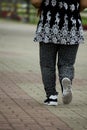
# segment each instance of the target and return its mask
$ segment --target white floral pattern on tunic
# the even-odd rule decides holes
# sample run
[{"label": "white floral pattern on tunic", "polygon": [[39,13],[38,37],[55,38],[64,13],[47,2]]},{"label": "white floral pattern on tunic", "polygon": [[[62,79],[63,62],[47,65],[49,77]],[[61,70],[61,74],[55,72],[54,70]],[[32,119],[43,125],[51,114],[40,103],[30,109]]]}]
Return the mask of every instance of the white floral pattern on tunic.
[{"label": "white floral pattern on tunic", "polygon": [[79,0],[71,0],[70,3],[66,0],[44,0],[43,5],[43,6],[39,22],[37,28],[34,40],[36,42],[52,43],[59,44],[64,44],[71,45],[76,44],[83,43],[84,39],[83,34],[83,29],[80,15],[79,10]]}]

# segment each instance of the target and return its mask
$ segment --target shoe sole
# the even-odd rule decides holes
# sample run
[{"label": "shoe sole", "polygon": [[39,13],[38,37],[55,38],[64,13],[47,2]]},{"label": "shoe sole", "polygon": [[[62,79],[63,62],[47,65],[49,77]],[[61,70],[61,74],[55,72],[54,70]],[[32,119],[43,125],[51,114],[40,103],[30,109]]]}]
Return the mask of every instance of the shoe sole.
[{"label": "shoe sole", "polygon": [[[72,100],[72,96],[71,83],[70,79],[66,78],[65,77],[62,81],[63,91],[63,95],[62,99],[64,104],[69,104]],[[65,94],[65,92],[66,92],[66,93]]]},{"label": "shoe sole", "polygon": [[44,103],[45,105],[52,106],[57,106],[58,104],[58,102],[51,102],[49,103]]}]

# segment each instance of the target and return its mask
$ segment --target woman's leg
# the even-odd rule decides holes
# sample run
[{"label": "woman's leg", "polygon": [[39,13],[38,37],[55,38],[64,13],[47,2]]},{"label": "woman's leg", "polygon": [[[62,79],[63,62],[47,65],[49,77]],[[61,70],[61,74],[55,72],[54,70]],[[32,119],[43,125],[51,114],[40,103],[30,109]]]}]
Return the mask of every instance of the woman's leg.
[{"label": "woman's leg", "polygon": [[59,46],[58,55],[58,63],[59,77],[61,83],[61,80],[65,77],[66,77],[68,78],[72,81],[74,77],[74,65],[75,61],[78,48],[78,45],[61,45]]},{"label": "woman's leg", "polygon": [[44,85],[45,93],[46,91],[46,96],[49,97],[51,95],[57,95],[56,88],[55,89],[56,85],[56,71],[55,73],[56,69],[56,62],[57,48],[55,44],[49,43],[45,44],[47,43],[40,43],[40,63],[42,76],[42,80]]},{"label": "woman's leg", "polygon": [[59,77],[62,90],[63,94],[63,103],[65,104],[69,104],[71,102],[72,98],[72,89],[71,87],[72,81],[74,77],[74,65],[75,61],[78,48],[78,45],[61,45],[59,48],[58,59],[58,63]]}]

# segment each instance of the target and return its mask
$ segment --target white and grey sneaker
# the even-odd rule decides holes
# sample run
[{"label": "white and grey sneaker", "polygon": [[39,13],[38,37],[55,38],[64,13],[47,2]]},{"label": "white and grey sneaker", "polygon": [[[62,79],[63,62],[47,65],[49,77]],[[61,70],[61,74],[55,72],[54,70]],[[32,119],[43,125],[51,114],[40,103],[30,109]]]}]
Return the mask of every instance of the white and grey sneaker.
[{"label": "white and grey sneaker", "polygon": [[72,94],[71,81],[69,78],[66,77],[62,79],[63,92],[63,96],[62,99],[64,104],[69,104],[72,100]]},{"label": "white and grey sneaker", "polygon": [[45,105],[53,106],[57,106],[58,104],[58,98],[57,100],[58,96],[56,95],[51,95],[51,96],[47,98],[44,102]]}]

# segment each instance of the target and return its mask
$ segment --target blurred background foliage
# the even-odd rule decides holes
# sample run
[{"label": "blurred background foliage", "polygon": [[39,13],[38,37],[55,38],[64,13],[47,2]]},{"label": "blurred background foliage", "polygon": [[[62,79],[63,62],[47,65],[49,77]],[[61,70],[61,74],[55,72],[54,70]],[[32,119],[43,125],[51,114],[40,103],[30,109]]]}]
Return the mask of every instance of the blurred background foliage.
[{"label": "blurred background foliage", "polygon": [[[12,20],[25,22],[26,23],[36,24],[38,21],[39,17],[37,15],[37,11],[31,4],[29,0],[0,0],[0,18],[4,18],[8,20]],[[82,22],[84,27],[87,28],[87,9],[85,9],[82,13],[81,11]]]},{"label": "blurred background foliage", "polygon": [[30,0],[0,0],[0,18],[10,19],[11,20],[22,21],[28,23],[36,24],[39,18],[37,16],[37,10],[33,7],[29,1]]}]

